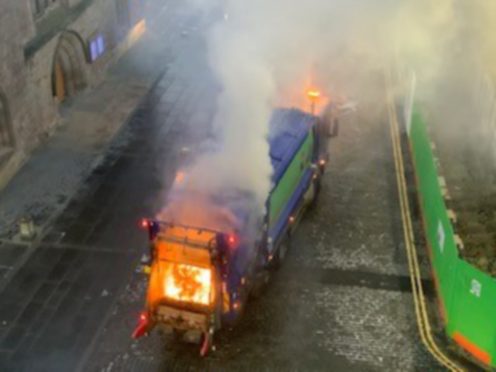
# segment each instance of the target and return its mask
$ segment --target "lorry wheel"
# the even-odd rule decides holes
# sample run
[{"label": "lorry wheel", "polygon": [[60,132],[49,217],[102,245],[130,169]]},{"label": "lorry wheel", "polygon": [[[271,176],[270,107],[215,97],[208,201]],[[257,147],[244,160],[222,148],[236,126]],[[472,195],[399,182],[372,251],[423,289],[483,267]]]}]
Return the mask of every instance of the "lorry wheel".
[{"label": "lorry wheel", "polygon": [[257,299],[261,297],[267,288],[268,285],[270,280],[270,271],[265,269],[258,273],[252,288],[250,292],[250,297],[253,299]]},{"label": "lorry wheel", "polygon": [[291,241],[289,233],[288,233],[284,240],[281,243],[279,247],[276,255],[274,258],[273,266],[277,271],[281,267],[283,262],[286,257],[291,245],[290,243]]},{"label": "lorry wheel", "polygon": [[230,329],[234,329],[239,325],[241,320],[243,319],[243,315],[245,311],[246,303],[248,299],[248,294],[245,294],[244,297],[238,300],[237,305],[235,316],[227,320],[226,320],[224,324]]},{"label": "lorry wheel", "polygon": [[314,188],[313,193],[313,197],[309,205],[310,209],[314,209],[316,207],[319,194],[320,194],[321,186],[321,178],[319,177],[313,182],[312,187]]}]

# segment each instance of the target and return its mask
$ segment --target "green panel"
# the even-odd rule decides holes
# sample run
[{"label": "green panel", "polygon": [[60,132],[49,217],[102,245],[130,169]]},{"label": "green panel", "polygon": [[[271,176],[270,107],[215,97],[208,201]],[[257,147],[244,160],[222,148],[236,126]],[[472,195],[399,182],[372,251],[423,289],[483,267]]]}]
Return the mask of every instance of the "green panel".
[{"label": "green panel", "polygon": [[450,311],[453,315],[454,330],[457,330],[483,350],[487,351],[492,357],[493,365],[495,365],[496,359],[496,281],[488,275],[482,272],[462,259],[457,259],[457,274],[455,278],[454,285],[456,292]]},{"label": "green panel", "polygon": [[439,285],[439,294],[446,311],[446,331],[452,338],[457,331],[473,344],[490,355],[492,365],[496,367],[496,281],[488,275],[480,271],[463,260],[459,258],[454,239],[454,230],[448,216],[438,180],[438,172],[431,147],[426,125],[418,110],[414,110],[410,135],[410,142],[417,179],[419,195],[434,273]]},{"label": "green panel", "polygon": [[310,165],[314,141],[313,135],[313,131],[309,131],[309,134],[293,159],[282,178],[280,180],[271,193],[270,200],[270,215],[269,224],[271,225],[277,221],[284,208],[291,197],[303,176],[304,173]]},{"label": "green panel", "polygon": [[[415,109],[412,119],[410,137],[412,148],[413,159],[416,171],[424,221],[428,240],[430,244],[431,255],[438,281],[440,291],[441,291],[444,305],[449,308],[449,302],[451,298],[454,261],[457,256],[457,249],[454,241],[453,228],[449,220],[446,208],[438,180],[438,171],[434,159],[425,123],[422,120],[420,113]],[[448,323],[449,325],[450,319],[449,314],[446,314]]]}]

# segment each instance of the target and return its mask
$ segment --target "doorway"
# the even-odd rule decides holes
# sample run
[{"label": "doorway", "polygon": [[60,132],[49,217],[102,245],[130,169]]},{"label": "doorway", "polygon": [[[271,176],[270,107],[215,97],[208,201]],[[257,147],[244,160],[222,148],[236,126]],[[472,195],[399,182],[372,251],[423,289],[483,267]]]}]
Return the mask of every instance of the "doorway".
[{"label": "doorway", "polygon": [[86,62],[83,42],[77,34],[66,30],[60,37],[58,45],[55,52],[52,75],[52,83],[53,95],[59,102],[63,102],[68,98],[75,95],[87,86],[86,71]]}]

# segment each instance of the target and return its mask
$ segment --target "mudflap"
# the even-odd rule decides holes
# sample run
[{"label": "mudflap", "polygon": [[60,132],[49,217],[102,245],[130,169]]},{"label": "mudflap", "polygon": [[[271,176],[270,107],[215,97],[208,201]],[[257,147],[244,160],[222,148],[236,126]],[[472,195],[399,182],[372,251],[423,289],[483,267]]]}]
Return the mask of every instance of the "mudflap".
[{"label": "mudflap", "polygon": [[153,327],[153,323],[151,322],[149,318],[148,313],[144,312],[143,311],[140,315],[138,324],[132,334],[132,338],[135,339],[141,338],[143,336],[148,334]]},{"label": "mudflap", "polygon": [[214,314],[210,319],[210,324],[207,331],[202,333],[201,342],[200,352],[200,356],[205,357],[211,352],[209,351],[215,350],[214,341],[214,334],[216,330],[220,329],[222,325],[221,318],[221,309],[220,302]]}]

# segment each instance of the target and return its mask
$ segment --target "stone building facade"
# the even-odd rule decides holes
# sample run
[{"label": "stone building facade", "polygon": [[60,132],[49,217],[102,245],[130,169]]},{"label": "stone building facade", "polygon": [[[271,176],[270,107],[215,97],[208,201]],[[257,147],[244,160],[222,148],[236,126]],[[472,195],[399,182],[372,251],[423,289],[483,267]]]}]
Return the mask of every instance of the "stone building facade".
[{"label": "stone building facade", "polygon": [[2,0],[0,4],[0,188],[3,180],[10,178],[40,141],[44,137],[52,132],[58,122],[60,108],[79,92],[92,88],[102,80],[106,68],[125,51],[144,27],[144,0]]}]

